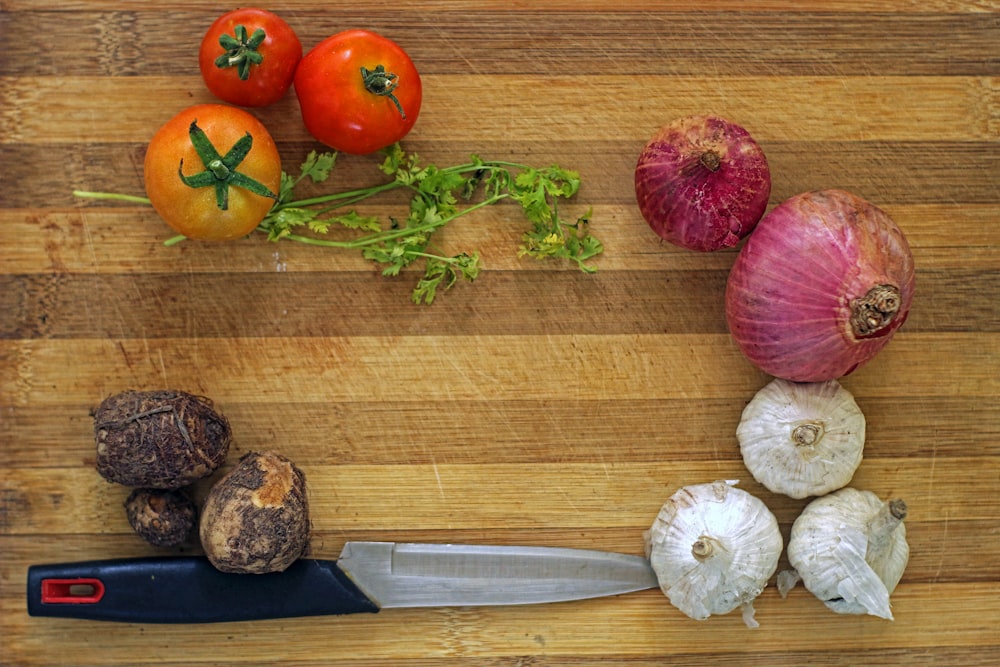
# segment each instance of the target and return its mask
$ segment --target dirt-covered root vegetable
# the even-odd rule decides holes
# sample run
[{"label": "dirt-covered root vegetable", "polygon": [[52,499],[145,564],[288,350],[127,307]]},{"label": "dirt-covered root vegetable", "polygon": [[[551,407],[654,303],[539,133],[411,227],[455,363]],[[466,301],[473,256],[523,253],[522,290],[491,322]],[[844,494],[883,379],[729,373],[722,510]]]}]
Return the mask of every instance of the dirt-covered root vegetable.
[{"label": "dirt-covered root vegetable", "polygon": [[106,398],[95,412],[94,417],[97,454],[96,467],[99,473],[109,481],[136,488],[177,489],[210,475],[225,462],[231,439],[229,420],[215,410],[210,400],[177,390],[135,391],[130,390]]},{"label": "dirt-covered root vegetable", "polygon": [[256,574],[282,571],[308,551],[310,528],[304,473],[287,458],[272,452],[250,452],[242,457],[234,469],[212,487],[203,507],[200,525],[200,540],[207,556],[216,568],[225,572]]},{"label": "dirt-covered root vegetable", "polygon": [[194,501],[181,490],[135,489],[128,497],[124,504],[128,520],[135,532],[147,542],[155,546],[175,546],[185,542],[192,532],[197,512]]}]

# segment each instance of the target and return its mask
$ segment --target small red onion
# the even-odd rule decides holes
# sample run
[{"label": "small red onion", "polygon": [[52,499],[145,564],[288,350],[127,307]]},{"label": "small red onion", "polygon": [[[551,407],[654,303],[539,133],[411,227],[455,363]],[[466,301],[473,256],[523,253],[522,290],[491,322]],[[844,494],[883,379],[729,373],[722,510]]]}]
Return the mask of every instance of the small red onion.
[{"label": "small red onion", "polygon": [[855,195],[839,190],[825,190],[795,195],[764,216],[739,253],[730,274],[726,292],[726,314],[730,332],[746,357],[765,373],[791,381],[818,382],[841,378],[873,358],[889,341],[909,314],[914,290],[914,265],[911,251],[901,230],[882,210]]},{"label": "small red onion", "polygon": [[744,128],[717,116],[687,116],[673,121],[660,129],[640,154],[635,172],[635,192],[641,213],[654,232],[667,241],[691,250],[706,252],[734,246],[751,232],[765,211],[770,194],[771,182],[768,164],[762,149]]}]

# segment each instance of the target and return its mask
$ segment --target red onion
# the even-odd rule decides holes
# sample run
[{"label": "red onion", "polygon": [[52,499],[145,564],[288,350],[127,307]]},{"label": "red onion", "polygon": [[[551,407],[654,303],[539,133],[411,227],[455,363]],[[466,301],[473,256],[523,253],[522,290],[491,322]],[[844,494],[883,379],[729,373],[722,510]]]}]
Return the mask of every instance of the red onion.
[{"label": "red onion", "polygon": [[734,246],[751,231],[763,215],[769,198],[771,182],[767,160],[761,148],[745,129],[718,116],[689,116],[676,120],[661,128],[640,154],[635,172],[636,197],[641,213],[654,232],[664,239],[684,248],[706,252]]},{"label": "red onion", "polygon": [[914,266],[911,251],[901,230],[882,210],[855,195],[839,190],[825,190],[795,195],[764,216],[739,253],[730,274],[726,294],[726,313],[730,332],[747,358],[764,372],[790,381],[819,382],[843,377],[874,357],[890,340],[909,314],[914,288]]}]

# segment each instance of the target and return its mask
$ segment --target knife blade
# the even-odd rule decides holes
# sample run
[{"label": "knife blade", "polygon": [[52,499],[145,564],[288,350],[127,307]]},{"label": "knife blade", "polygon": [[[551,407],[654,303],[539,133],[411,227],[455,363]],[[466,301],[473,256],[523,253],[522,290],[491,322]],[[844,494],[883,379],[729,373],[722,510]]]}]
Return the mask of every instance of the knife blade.
[{"label": "knife blade", "polygon": [[552,603],[622,594],[659,586],[654,573],[646,558],[619,553],[556,547],[399,543],[387,542],[347,542],[337,560],[301,559],[283,572],[258,575],[223,573],[203,557],[158,557],[81,562],[30,566],[27,581],[28,615],[142,623],[207,623],[376,612],[397,607],[492,606]]}]

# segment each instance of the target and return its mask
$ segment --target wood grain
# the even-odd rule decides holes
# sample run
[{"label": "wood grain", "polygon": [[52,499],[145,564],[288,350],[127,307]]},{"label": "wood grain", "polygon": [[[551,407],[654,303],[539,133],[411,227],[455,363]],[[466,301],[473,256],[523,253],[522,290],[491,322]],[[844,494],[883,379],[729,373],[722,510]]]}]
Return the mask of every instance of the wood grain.
[{"label": "wood grain", "polygon": [[[410,52],[425,79],[424,109],[405,146],[436,165],[464,161],[470,154],[578,169],[584,183],[568,214],[593,210],[593,231],[607,247],[595,276],[516,257],[523,223],[511,206],[492,207],[440,234],[446,250],[480,250],[486,267],[476,283],[459,285],[428,308],[409,303],[415,272],[387,280],[359,255],[254,237],[234,243],[162,245],[171,233],[147,206],[78,200],[74,188],[142,194],[142,162],[147,140],[160,124],[188,104],[211,101],[192,59],[203,30],[221,9],[199,0],[150,2],[0,0],[0,166],[0,595],[0,661],[4,666],[249,664],[534,667],[817,664],[986,665],[995,662],[1000,611],[1000,251],[1000,7],[994,1],[836,0],[806,6],[777,0],[638,2],[399,0],[391,8],[292,0],[268,6],[288,19],[307,46],[340,29],[364,25],[390,36]],[[904,230],[915,254],[918,293],[908,323],[879,357],[843,381],[869,419],[865,459],[852,484],[908,500],[911,561],[893,599],[894,621],[834,615],[799,586],[784,601],[771,585],[756,605],[761,628],[750,632],[735,613],[698,623],[683,617],[658,590],[586,602],[520,608],[395,610],[364,618],[318,618],[206,626],[131,626],[27,617],[24,598],[26,568],[34,563],[157,554],[131,533],[121,505],[128,492],[96,475],[91,412],[104,396],[129,388],[181,388],[212,397],[234,426],[230,464],[243,452],[273,447],[297,461],[308,476],[316,556],[335,557],[347,539],[554,545],[643,553],[642,535],[664,500],[681,485],[721,478],[738,479],[776,512],[784,537],[805,502],[773,495],[751,478],[741,461],[734,431],[746,402],[768,379],[743,359],[727,332],[721,295],[736,251],[694,254],[656,239],[635,208],[631,173],[640,148],[662,122],[694,111],[721,113],[745,125],[764,146],[773,174],[772,206],[800,191],[830,187],[847,188],[883,207]],[[256,114],[270,127],[289,171],[313,148],[293,95]],[[338,189],[379,183],[378,157],[340,157],[335,174]],[[406,201],[392,196],[363,210],[381,217],[397,215]],[[165,553],[199,553],[192,542]],[[212,479],[193,487],[202,499]]]}]

